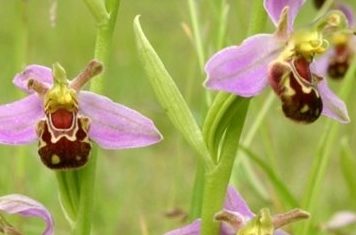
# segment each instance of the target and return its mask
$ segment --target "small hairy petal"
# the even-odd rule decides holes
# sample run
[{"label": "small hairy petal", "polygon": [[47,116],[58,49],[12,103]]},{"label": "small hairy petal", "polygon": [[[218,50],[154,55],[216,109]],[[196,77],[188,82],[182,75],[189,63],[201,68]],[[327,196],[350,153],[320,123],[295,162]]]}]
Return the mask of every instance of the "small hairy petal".
[{"label": "small hairy petal", "polygon": [[[200,219],[196,219],[198,220],[192,221],[194,222],[181,228],[176,229],[166,233],[163,235],[200,235],[200,229],[201,221]],[[227,233],[226,235],[228,235]]]},{"label": "small hairy petal", "polygon": [[288,26],[289,32],[292,32],[295,19],[302,5],[304,4],[305,0],[264,0],[264,6],[270,18],[274,24],[276,26],[277,26],[279,21],[282,10],[287,6],[289,7],[288,18]]},{"label": "small hairy petal", "polygon": [[221,222],[221,235],[224,234],[230,235],[229,234],[233,235],[241,228],[246,225],[246,218],[238,212],[228,210],[224,209],[223,211],[219,212],[215,215],[215,220]]},{"label": "small hairy petal", "polygon": [[347,123],[350,121],[345,103],[338,97],[329,89],[326,80],[327,79],[323,79],[318,83],[317,87],[319,91],[323,103],[323,107],[322,114],[338,121],[341,123]]},{"label": "small hairy petal", "polygon": [[52,73],[51,69],[47,67],[39,65],[28,65],[23,72],[19,73],[14,77],[13,82],[17,87],[23,90],[28,93],[32,93],[35,91],[28,89],[28,82],[31,78],[32,79],[36,80],[49,87],[51,86],[53,82]]},{"label": "small hairy petal", "polygon": [[244,219],[249,219],[253,217],[254,215],[249,208],[246,202],[242,197],[233,187],[229,186],[227,192],[225,199],[224,209],[231,211],[236,212],[240,214],[246,218]]},{"label": "small hairy petal", "polygon": [[78,96],[79,100],[79,112],[84,115],[90,118],[89,137],[103,148],[106,149],[112,149],[131,148],[145,146],[158,142],[162,138],[159,132],[151,120],[139,113],[120,104],[114,102],[108,98],[91,92],[81,91]]},{"label": "small hairy petal", "polygon": [[35,93],[20,100],[7,104],[0,106],[0,144],[26,144],[31,142],[37,139],[35,128],[37,123],[44,115],[43,111],[42,102]]},{"label": "small hairy petal", "polygon": [[267,74],[268,76],[268,65],[272,60],[276,58],[284,43],[271,34],[258,34],[244,40],[241,45],[228,47],[218,52],[210,58],[205,67],[205,70],[207,74],[207,79],[205,82],[206,87],[212,89],[235,93],[240,96],[247,97],[258,95],[265,88],[268,83]]},{"label": "small hairy petal", "polygon": [[18,194],[11,194],[4,196],[0,197],[0,210],[9,214],[19,214],[26,217],[38,217],[44,220],[46,224],[46,230],[41,234],[46,235],[50,235],[54,234],[53,229],[53,220],[51,215],[47,209],[40,203],[26,196]]}]

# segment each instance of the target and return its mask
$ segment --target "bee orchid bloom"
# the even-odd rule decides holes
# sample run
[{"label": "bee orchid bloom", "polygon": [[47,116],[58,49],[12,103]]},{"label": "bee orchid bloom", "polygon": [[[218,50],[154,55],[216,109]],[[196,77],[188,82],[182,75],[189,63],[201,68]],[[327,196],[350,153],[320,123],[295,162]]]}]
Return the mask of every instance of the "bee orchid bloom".
[{"label": "bee orchid bloom", "polygon": [[156,143],[161,140],[161,136],[152,121],[139,113],[124,106],[114,102],[108,98],[88,91],[80,91],[81,87],[91,78],[103,70],[102,64],[96,61],[91,61],[83,72],[71,81],[68,81],[64,69],[58,64],[53,65],[53,70],[39,65],[30,65],[21,73],[16,75],[13,81],[15,85],[28,93],[27,97],[9,104],[0,106],[0,144],[27,144],[39,139],[39,154],[43,163],[50,168],[55,169],[75,168],[83,166],[88,161],[92,140],[104,149],[119,149],[140,147]]},{"label": "bee orchid bloom", "polygon": [[[302,219],[308,218],[309,214],[303,211],[297,209],[286,213],[273,216],[271,216],[268,209],[263,209],[256,215],[250,210],[246,202],[236,190],[232,187],[228,187],[227,194],[225,200],[224,209],[215,215],[215,220],[221,223],[220,235],[234,235],[257,234],[287,235],[288,234],[279,228],[285,225],[296,221]],[[166,233],[165,235],[200,235],[201,220],[197,219],[187,226]]]},{"label": "bee orchid bloom", "polygon": [[[345,75],[350,65],[351,61],[353,57],[356,52],[356,38],[354,34],[355,33],[350,30],[347,31],[337,32],[331,35],[330,38],[331,47],[327,52],[319,58],[316,59],[315,64],[319,72],[318,73],[323,76],[328,76],[335,80],[341,80]],[[356,23],[354,18],[353,9],[349,6],[343,3],[334,3],[333,8],[339,10],[344,13],[347,19],[349,25],[351,29],[356,29]]]},{"label": "bee orchid bloom", "polygon": [[[53,224],[53,219],[51,215],[45,207],[40,203],[26,196],[18,194],[13,194],[0,197],[0,213],[4,212],[8,214],[19,214],[26,217],[38,217],[42,219],[46,223],[46,227],[42,235],[50,235],[54,234]],[[2,219],[0,222],[0,233],[4,232],[6,234],[19,234],[15,233],[16,229]],[[7,232],[9,231],[13,231],[13,233]]]},{"label": "bee orchid bloom", "polygon": [[287,117],[299,122],[310,123],[315,121],[322,114],[343,123],[349,122],[346,106],[328,87],[325,79],[314,71],[313,63],[314,55],[322,54],[326,51],[328,44],[322,34],[327,31],[339,30],[345,27],[346,18],[340,11],[333,11],[317,21],[314,27],[297,31],[293,27],[294,21],[300,7],[304,4],[304,0],[264,0],[264,6],[270,18],[276,27],[276,31],[272,34],[260,34],[254,35],[244,40],[241,45],[228,47],[214,54],[207,62],[205,68],[207,75],[205,86],[210,89],[225,91],[244,97],[251,97],[259,95],[269,84],[281,100],[283,112]]}]

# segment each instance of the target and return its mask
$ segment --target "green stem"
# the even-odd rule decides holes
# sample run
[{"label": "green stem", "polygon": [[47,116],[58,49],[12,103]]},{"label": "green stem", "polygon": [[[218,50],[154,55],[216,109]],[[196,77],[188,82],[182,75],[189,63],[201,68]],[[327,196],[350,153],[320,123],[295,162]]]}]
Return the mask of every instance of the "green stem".
[{"label": "green stem", "polygon": [[106,9],[105,2],[104,0],[84,0],[89,10],[91,11],[92,15],[95,19],[98,25],[102,25],[107,24],[110,18],[110,16]]},{"label": "green stem", "polygon": [[91,156],[90,160],[84,168],[75,172],[78,174],[80,183],[81,183],[80,188],[80,196],[79,207],[76,220],[74,226],[72,233],[74,235],[90,235],[91,231],[92,220],[93,214],[94,197],[95,185],[96,167],[97,163],[97,147],[95,146],[93,147]]},{"label": "green stem", "polygon": [[[201,36],[200,26],[197,8],[194,0],[188,0],[188,4],[191,21],[193,32],[193,38],[195,46],[199,64],[200,70],[203,75],[204,71],[204,63],[206,59],[205,56],[204,49],[203,45],[204,43]],[[212,98],[211,100],[211,95],[209,92],[205,92],[206,100],[206,104],[210,105]],[[203,107],[206,108],[206,106]]]},{"label": "green stem", "polygon": [[[203,131],[207,144],[216,163],[215,168],[206,172],[203,198],[202,219],[201,235],[215,235],[219,234],[219,224],[213,221],[214,214],[222,209],[227,186],[230,179],[231,174],[241,133],[244,123],[249,103],[248,99],[220,93],[215,99],[209,111],[204,124]],[[256,0],[253,5],[251,23],[249,31],[250,34],[259,32],[265,24],[266,14],[264,10],[262,0]]]},{"label": "green stem", "polygon": [[[113,34],[119,7],[120,3],[120,0],[107,0],[107,6],[109,10],[110,18],[105,24],[98,24],[96,41],[95,46],[95,58],[101,61],[107,69],[109,56],[112,48],[112,38]],[[100,75],[91,81],[91,90],[98,93],[102,92],[104,84],[102,80],[104,79]]]},{"label": "green stem", "polygon": [[225,37],[228,23],[227,22],[227,18],[229,10],[229,6],[226,2],[226,0],[221,0],[220,5],[219,15],[218,24],[218,30],[216,42],[216,48],[219,49],[223,47],[224,45]]},{"label": "green stem", "polygon": [[203,220],[202,225],[202,235],[214,235],[218,234],[219,228],[219,224],[213,222],[213,218],[216,212],[222,209],[222,206],[224,201],[226,190],[230,177],[238,146],[238,144],[249,104],[249,100],[240,98],[241,102],[236,106],[229,110],[233,112],[231,116],[233,120],[226,129],[226,132],[224,136],[224,141],[221,147],[221,152],[219,161],[214,170],[206,173],[206,184],[204,190],[202,217]]},{"label": "green stem", "polygon": [[[90,160],[85,167],[72,173],[78,178],[74,179],[79,183],[80,191],[78,214],[72,232],[73,235],[90,235],[92,222],[93,213],[96,171],[98,152],[97,146],[93,146],[92,152]],[[112,42],[112,37],[114,30],[120,2],[120,0],[106,0],[106,8],[108,9],[109,19],[107,20],[99,18],[94,14],[95,12],[89,3],[93,3],[98,4],[98,1],[86,1],[90,10],[93,12],[98,24],[97,35],[95,47],[95,53],[94,57],[103,63],[107,68]],[[103,92],[103,76],[99,76],[91,82],[90,90],[97,93]]]},{"label": "green stem", "polygon": [[74,217],[72,218],[76,218],[77,216],[79,206],[80,194],[80,186],[78,182],[78,177],[76,173],[76,171],[67,171],[64,175],[64,180],[66,185],[67,185],[69,197],[73,206],[74,210]]},{"label": "green stem", "polygon": [[[328,120],[325,130],[324,134],[318,146],[317,153],[311,169],[310,175],[306,190],[304,195],[303,202],[304,207],[303,208],[312,214],[315,214],[317,205],[316,201],[319,195],[325,173],[329,162],[331,149],[332,151],[335,146],[337,134],[340,126],[340,124],[332,120]],[[340,97],[346,101],[349,96],[351,92],[351,88],[354,87],[354,77],[356,70],[356,59],[354,59],[346,74],[342,88],[340,92]],[[297,234],[306,235],[310,234],[312,222],[311,220],[308,220],[300,230]]]},{"label": "green stem", "polygon": [[204,67],[205,58],[202,40],[201,35],[199,28],[200,28],[199,25],[198,15],[197,13],[196,4],[194,0],[188,0],[188,4],[191,21],[193,30],[193,36],[197,54],[198,56],[199,65],[201,69],[202,72]]},{"label": "green stem", "polygon": [[189,217],[192,219],[199,218],[201,214],[202,206],[202,201],[204,189],[205,171],[204,162],[200,159],[198,159],[197,166],[195,174],[195,178],[192,195],[191,206]]},{"label": "green stem", "polygon": [[65,215],[66,220],[68,221],[72,227],[77,215],[77,208],[74,201],[72,199],[72,195],[69,188],[67,181],[67,177],[65,173],[58,171],[60,172],[56,172],[56,177],[58,185],[59,191],[59,197],[61,205]]},{"label": "green stem", "polygon": [[[193,191],[193,195],[191,203],[191,210],[190,217],[195,218],[200,217],[201,212],[204,184],[205,179],[204,178],[205,173],[204,166],[204,161],[198,160]],[[196,4],[195,0],[188,0],[188,4],[193,31],[193,35],[197,56],[198,54],[198,61],[200,68],[202,74],[204,74],[204,67],[205,57],[202,38],[201,35],[200,26]],[[222,0],[220,6],[221,8],[219,12],[220,15],[218,20],[218,24],[217,45],[216,50],[221,48],[225,38],[226,26],[227,11],[228,7],[227,6],[225,0]],[[211,104],[211,92],[205,92],[206,98],[206,104],[209,105]]]},{"label": "green stem", "polygon": [[225,111],[234,107],[236,100],[238,104],[238,102],[235,95],[232,95],[227,93],[219,92],[216,96],[213,102],[208,111],[203,128],[203,134],[208,147],[212,157],[215,163],[219,162],[218,161],[218,150],[220,142],[225,130],[228,125],[228,122],[222,122],[227,119],[231,121],[231,117],[227,117],[227,112]]}]

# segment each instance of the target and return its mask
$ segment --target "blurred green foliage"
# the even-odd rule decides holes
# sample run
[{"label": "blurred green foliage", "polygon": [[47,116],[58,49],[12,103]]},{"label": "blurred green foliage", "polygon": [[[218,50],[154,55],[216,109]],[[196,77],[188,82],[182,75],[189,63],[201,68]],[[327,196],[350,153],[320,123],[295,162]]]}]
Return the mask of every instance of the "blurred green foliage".
[{"label": "blurred green foliage", "polygon": [[[201,85],[204,77],[200,70],[190,33],[190,22],[187,2],[183,0],[157,1],[148,0],[132,1],[122,0],[114,39],[111,60],[106,71],[105,94],[114,100],[140,111],[153,119],[165,138],[160,144],[142,149],[115,151],[102,151],[99,155],[93,234],[147,234],[161,234],[182,224],[181,216],[169,219],[166,213],[179,210],[188,212],[196,164],[195,153],[173,127],[155,99],[137,55],[132,27],[132,22],[135,15],[140,14],[142,27],[178,85],[197,119],[200,123],[206,109],[204,89]],[[48,66],[59,61],[66,69],[69,77],[74,77],[93,56],[95,37],[95,24],[88,10],[82,1],[58,1],[55,26],[51,26],[49,10],[51,1],[12,0],[12,1],[0,0],[1,5],[0,14],[0,103],[3,104],[24,96],[11,82],[13,76],[23,68],[25,64],[40,64]],[[315,124],[303,125],[292,122],[283,116],[279,102],[276,100],[252,144],[252,150],[262,158],[272,155],[275,162],[273,167],[298,199],[302,195],[319,138],[323,134],[326,118],[322,117]],[[0,195],[16,192],[26,194],[45,204],[54,215],[57,234],[66,234],[69,229],[60,208],[54,174],[41,163],[37,154],[37,148],[35,144],[26,147],[0,146],[1,167],[0,172]],[[340,166],[340,141],[342,136],[348,136],[352,152],[356,153],[356,125],[352,123],[341,127],[340,138],[334,143],[335,147],[318,204],[319,212],[317,216],[320,221],[326,221],[335,211],[347,209],[356,211],[355,200],[350,197]],[[224,45],[239,43],[245,36],[248,23],[249,7],[248,1],[230,0],[229,24],[227,28],[228,39]],[[197,1],[200,12],[201,30],[207,55],[211,56],[214,40],[214,19],[219,0],[201,0]],[[269,183],[265,182],[271,193],[271,201],[263,201],[251,188],[242,175],[239,175],[239,190],[256,212],[262,207],[270,206],[273,212],[279,212],[284,209],[278,201]],[[35,219],[23,220],[11,217],[28,234],[39,234],[43,225]],[[244,132],[248,131],[267,94],[267,93],[252,100]],[[315,12],[309,0],[298,18],[299,25],[307,24]],[[347,103],[352,121],[356,118],[355,93]],[[330,81],[332,87],[336,92],[342,82]],[[258,167],[253,167],[259,176],[265,177]],[[270,22],[266,25],[266,32],[271,32],[272,26]],[[349,3],[356,8],[356,3],[350,0]]]}]

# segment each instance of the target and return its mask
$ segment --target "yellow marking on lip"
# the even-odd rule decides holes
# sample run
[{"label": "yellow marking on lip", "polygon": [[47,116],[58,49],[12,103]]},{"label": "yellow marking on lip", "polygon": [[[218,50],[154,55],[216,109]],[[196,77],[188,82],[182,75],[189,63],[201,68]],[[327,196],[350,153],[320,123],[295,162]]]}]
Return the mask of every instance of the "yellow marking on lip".
[{"label": "yellow marking on lip", "polygon": [[284,94],[285,95],[290,97],[295,95],[296,94],[295,90],[291,87],[290,82],[290,78],[286,79],[284,83],[285,91],[283,92]]},{"label": "yellow marking on lip", "polygon": [[300,110],[301,113],[306,113],[309,109],[309,107],[306,103]]},{"label": "yellow marking on lip", "polygon": [[56,165],[60,163],[61,161],[60,157],[58,155],[54,154],[55,155],[52,155],[51,159],[51,163],[54,165]]}]

